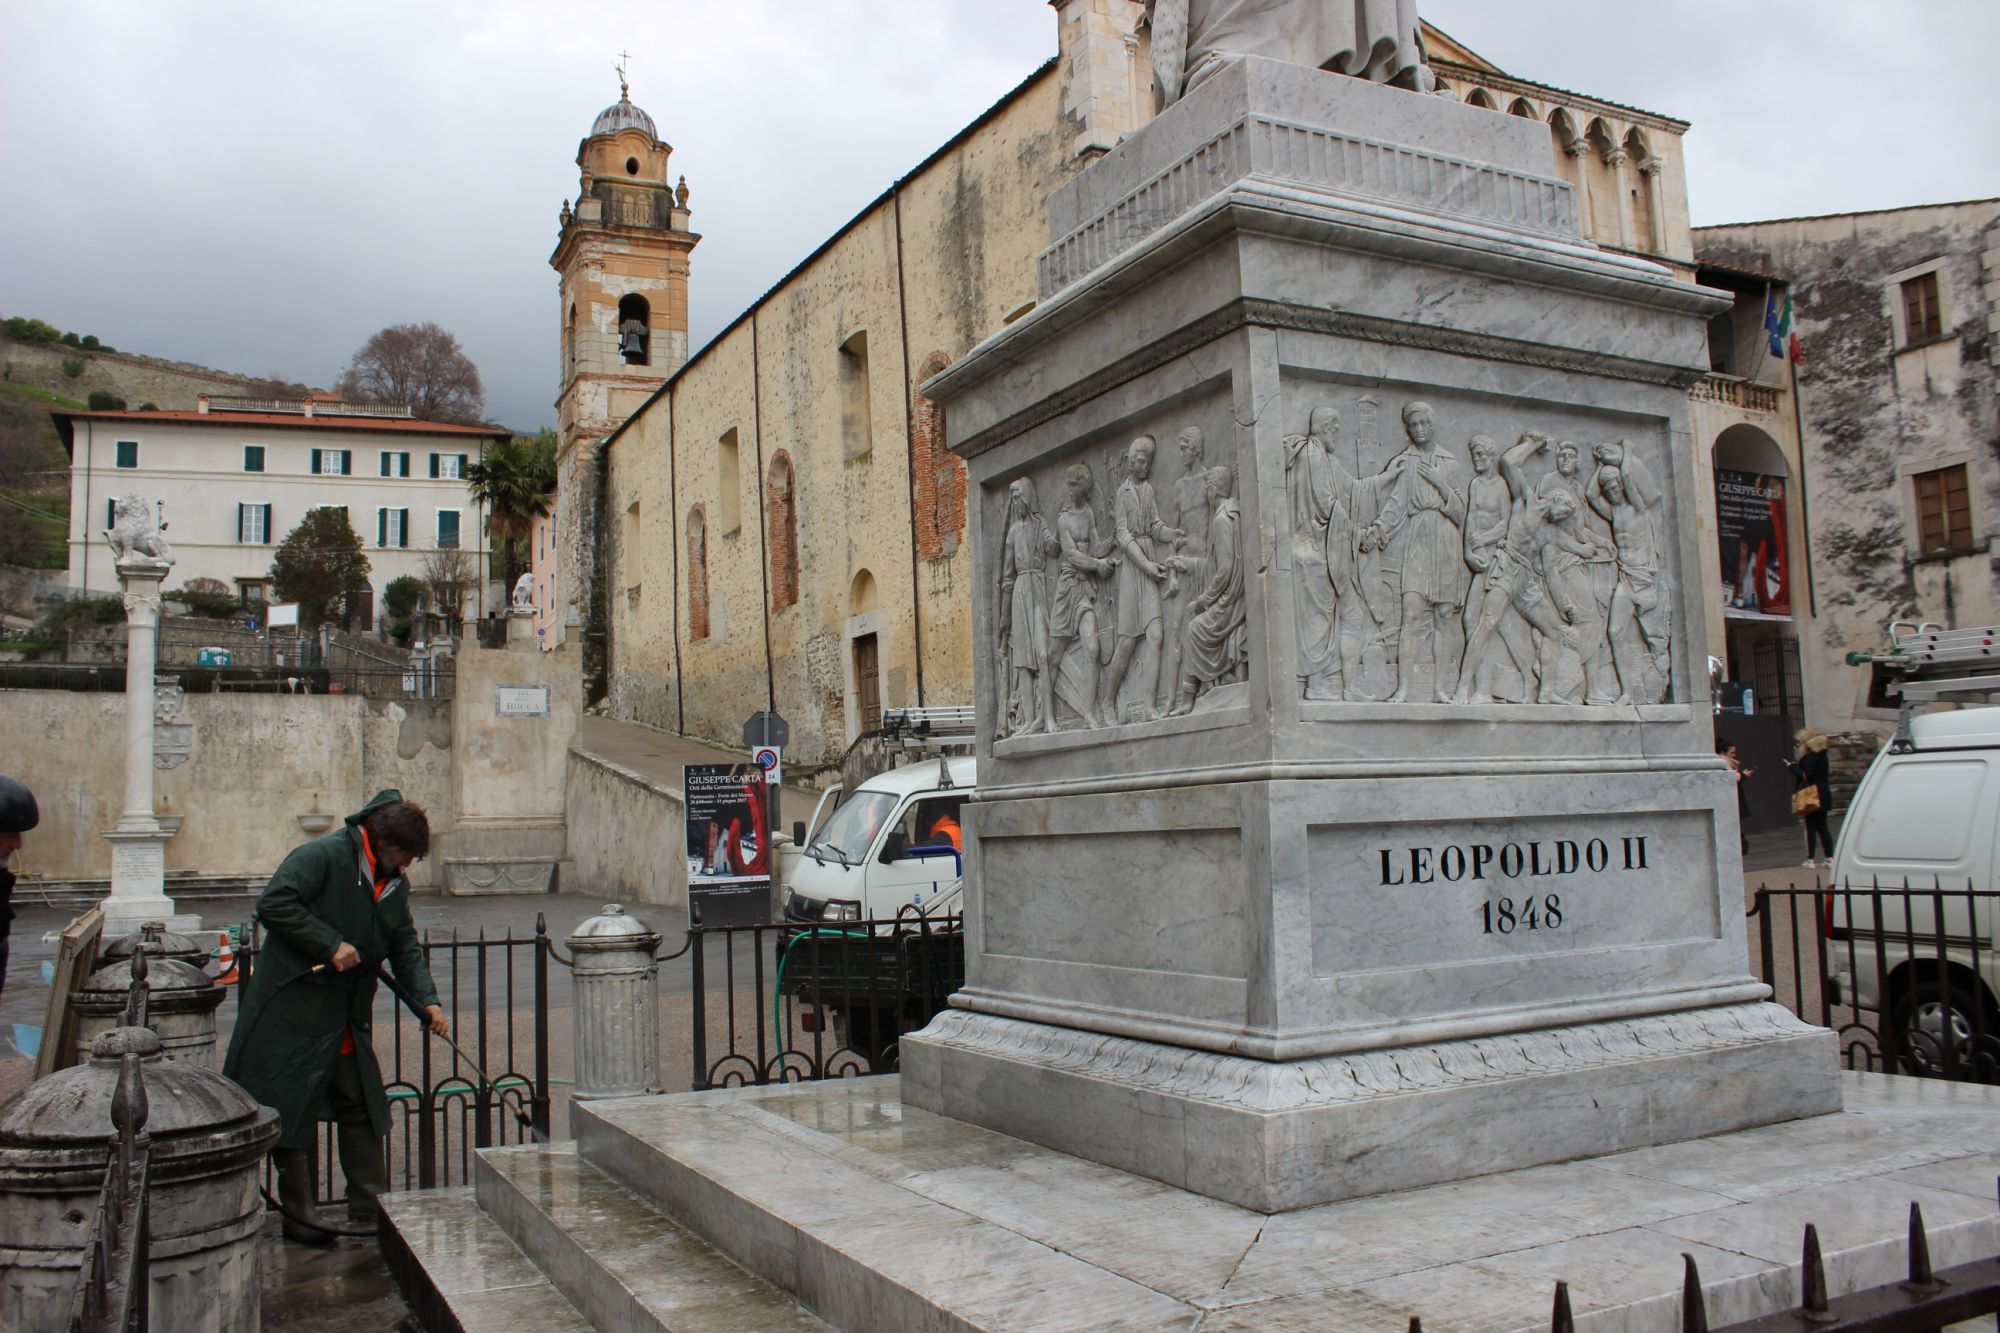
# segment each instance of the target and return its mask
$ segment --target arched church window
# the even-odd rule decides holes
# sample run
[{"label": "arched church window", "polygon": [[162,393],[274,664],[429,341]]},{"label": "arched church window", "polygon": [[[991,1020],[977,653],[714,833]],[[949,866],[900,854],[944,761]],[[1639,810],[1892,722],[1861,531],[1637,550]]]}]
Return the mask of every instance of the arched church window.
[{"label": "arched church window", "polygon": [[650,365],[650,310],[645,298],[636,294],[628,294],[620,299],[618,309],[620,348],[621,359],[627,364]]},{"label": "arched church window", "polygon": [[697,504],[689,512],[687,523],[689,623],[691,640],[707,640],[710,633],[708,558],[704,509]]},{"label": "arched church window", "polygon": [[766,496],[767,520],[771,546],[771,593],[773,610],[779,610],[797,603],[799,596],[799,566],[797,524],[797,501],[792,464],[787,453],[781,450],[775,454],[770,465]]}]

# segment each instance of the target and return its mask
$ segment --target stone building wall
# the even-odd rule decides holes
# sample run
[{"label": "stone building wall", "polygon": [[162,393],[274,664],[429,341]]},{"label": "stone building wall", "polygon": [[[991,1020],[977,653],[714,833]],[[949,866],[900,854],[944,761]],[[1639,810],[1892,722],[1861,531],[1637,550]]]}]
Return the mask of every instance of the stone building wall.
[{"label": "stone building wall", "polygon": [[[156,813],[184,818],[179,831],[166,845],[167,870],[262,879],[308,835],[297,819],[315,812],[342,818],[383,787],[396,787],[428,808],[434,830],[448,837],[453,821],[449,703],[373,701],[354,696],[235,694],[185,696],[169,726],[189,727],[185,759],[155,772]],[[123,735],[125,701],[121,694],[12,690],[0,692],[0,707],[13,722],[8,733],[8,770],[36,791],[43,819],[16,859],[16,868],[30,876],[57,880],[106,878],[111,871],[110,845],[100,834],[117,824],[124,796],[123,745],[104,741]],[[435,858],[418,864],[411,877],[419,888],[433,884]]]},{"label": "stone building wall", "polygon": [[[856,639],[874,635],[883,706],[969,702],[971,663],[964,466],[944,450],[942,413],[920,396],[920,383],[1034,301],[1034,259],[1047,240],[1042,198],[1082,163],[1070,154],[1078,127],[1061,109],[1061,83],[1053,64],[1034,75],[975,126],[877,201],[705,349],[610,441],[611,707],[615,714],[734,744],[745,716],[773,702],[792,724],[791,761],[808,765],[836,759],[861,726]],[[699,510],[706,555],[706,603],[694,606],[690,522]],[[797,572],[796,595],[786,587],[780,568]]]},{"label": "stone building wall", "polygon": [[[1813,607],[1802,660],[1810,724],[1828,732],[1889,730],[1895,714],[1867,706],[1868,671],[1845,666],[1846,652],[1884,647],[1890,619],[1911,618],[1964,626],[2000,624],[2000,581],[1994,567],[1994,534],[2000,530],[2000,303],[2000,199],[1706,228],[1693,233],[1700,257],[1783,275],[1791,280],[1804,363],[1798,368],[1799,410],[1804,439]],[[1970,484],[1972,542],[1960,549],[1926,554],[1917,542],[1917,475],[1963,464]],[[1942,333],[1934,339],[1911,339],[1903,326],[1902,283],[1925,273],[1935,274],[1942,307]]]}]

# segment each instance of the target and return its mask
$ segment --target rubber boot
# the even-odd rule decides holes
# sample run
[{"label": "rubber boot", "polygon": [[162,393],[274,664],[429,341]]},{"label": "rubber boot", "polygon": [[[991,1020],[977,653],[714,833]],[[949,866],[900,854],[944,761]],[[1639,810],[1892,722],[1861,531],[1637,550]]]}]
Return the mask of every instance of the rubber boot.
[{"label": "rubber boot", "polygon": [[341,1163],[347,1184],[347,1208],[349,1221],[363,1227],[376,1227],[379,1217],[377,1196],[388,1189],[387,1171],[382,1141],[367,1123],[353,1125],[341,1124],[337,1126],[337,1144]]},{"label": "rubber boot", "polygon": [[336,1236],[293,1221],[295,1217],[316,1221],[320,1217],[315,1202],[313,1160],[311,1152],[275,1148],[271,1155],[278,1179],[279,1197],[283,1209],[282,1230],[285,1238],[301,1244],[323,1247],[335,1244]]}]

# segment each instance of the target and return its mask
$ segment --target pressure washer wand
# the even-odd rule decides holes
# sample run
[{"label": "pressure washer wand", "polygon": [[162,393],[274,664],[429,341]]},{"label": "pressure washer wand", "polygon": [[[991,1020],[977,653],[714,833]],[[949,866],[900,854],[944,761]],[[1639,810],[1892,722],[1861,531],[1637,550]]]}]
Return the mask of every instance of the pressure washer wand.
[{"label": "pressure washer wand", "polygon": [[[378,961],[373,964],[376,975],[425,1027],[428,1032],[429,1015],[425,1006],[397,980],[384,964]],[[440,1033],[431,1032],[451,1049],[460,1060],[469,1067],[482,1086],[492,1090],[495,1085],[484,1069],[476,1062],[450,1037]],[[518,1104],[511,1108],[513,1117],[536,1142],[548,1143],[547,1135],[535,1126],[526,1108]]]}]

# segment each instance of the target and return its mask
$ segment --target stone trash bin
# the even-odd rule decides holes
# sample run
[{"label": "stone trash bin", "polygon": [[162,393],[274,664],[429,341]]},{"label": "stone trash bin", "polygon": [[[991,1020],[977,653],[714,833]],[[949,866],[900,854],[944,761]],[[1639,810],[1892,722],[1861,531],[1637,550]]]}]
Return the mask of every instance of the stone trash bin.
[{"label": "stone trash bin", "polygon": [[81,1269],[85,1239],[116,1139],[110,1109],[125,1052],[140,1053],[149,1109],[144,1129],[152,1138],[149,1184],[150,1328],[161,1332],[199,1329],[214,1333],[256,1333],[260,1324],[259,1234],[264,1212],[259,1192],[260,1163],[279,1135],[277,1116],[211,1068],[163,1058],[161,1037],[146,1028],[117,1028],[99,1037],[86,1064],[48,1075],[0,1107],[0,1328],[27,1333],[60,1330]]},{"label": "stone trash bin", "polygon": [[[158,1034],[166,1058],[214,1068],[218,1065],[216,1011],[228,993],[197,966],[147,950],[148,1027]],[[88,1050],[99,1036],[121,1025],[132,981],[132,953],[128,951],[121,960],[99,967],[70,996],[70,1008],[77,1018],[78,1050]]]},{"label": "stone trash bin", "polygon": [[211,955],[206,946],[186,935],[166,930],[163,922],[142,922],[139,934],[121,936],[108,943],[98,954],[97,965],[101,967],[128,960],[137,949],[143,946],[154,959],[165,958],[188,964],[199,970],[205,967]]},{"label": "stone trash bin", "polygon": [[580,1099],[643,1095],[661,1091],[656,953],[663,937],[612,903],[599,914],[581,923],[565,942],[572,954],[575,1082],[573,1097]]}]

